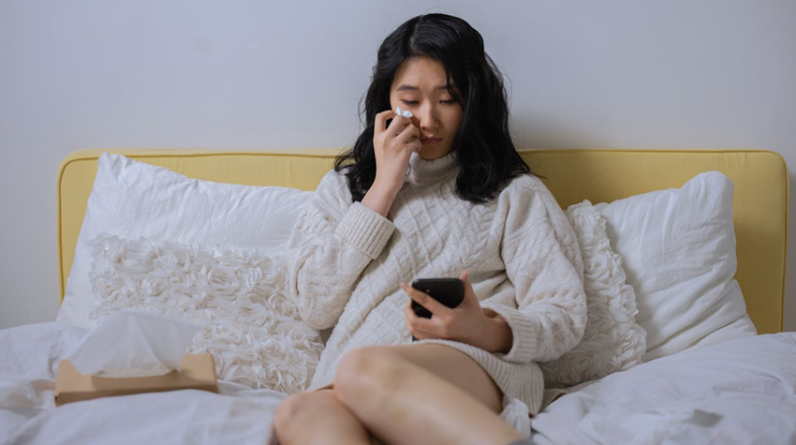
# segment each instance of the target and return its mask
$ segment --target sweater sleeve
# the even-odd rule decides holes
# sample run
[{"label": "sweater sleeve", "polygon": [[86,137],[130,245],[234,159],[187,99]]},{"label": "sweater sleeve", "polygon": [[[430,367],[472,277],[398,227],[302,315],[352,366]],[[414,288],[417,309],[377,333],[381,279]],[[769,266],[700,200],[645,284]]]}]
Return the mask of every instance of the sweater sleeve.
[{"label": "sweater sleeve", "polygon": [[345,176],[332,170],[326,174],[314,193],[303,206],[291,233],[287,249],[287,265],[290,297],[297,306],[303,320],[315,329],[326,329],[334,326],[342,313],[363,271],[370,262],[380,255],[394,231],[393,223],[359,202],[353,202]]},{"label": "sweater sleeve", "polygon": [[582,338],[587,320],[586,298],[583,283],[583,265],[579,246],[575,234],[564,213],[546,187],[539,181],[537,185],[525,180],[509,200],[501,248],[501,252],[508,277],[515,289],[515,307],[484,300],[481,305],[492,309],[504,318],[512,330],[513,340],[511,349],[503,356],[504,360],[521,363],[550,361],[557,358],[576,346]]}]

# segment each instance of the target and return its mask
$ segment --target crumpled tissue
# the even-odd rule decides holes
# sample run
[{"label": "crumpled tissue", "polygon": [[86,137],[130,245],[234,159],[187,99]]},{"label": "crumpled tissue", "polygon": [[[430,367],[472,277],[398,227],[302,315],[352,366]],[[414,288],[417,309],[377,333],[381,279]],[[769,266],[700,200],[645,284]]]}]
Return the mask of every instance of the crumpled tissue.
[{"label": "crumpled tissue", "polygon": [[202,328],[197,324],[145,311],[129,309],[122,309],[108,316],[97,326],[89,331],[65,356],[81,374],[92,374],[102,377],[139,377],[163,375],[175,370],[180,371],[180,363],[194,336]]},{"label": "crumpled tissue", "polygon": [[407,110],[403,110],[400,106],[397,106],[396,109],[396,113],[402,116],[409,118],[413,117],[413,113],[412,112]]}]

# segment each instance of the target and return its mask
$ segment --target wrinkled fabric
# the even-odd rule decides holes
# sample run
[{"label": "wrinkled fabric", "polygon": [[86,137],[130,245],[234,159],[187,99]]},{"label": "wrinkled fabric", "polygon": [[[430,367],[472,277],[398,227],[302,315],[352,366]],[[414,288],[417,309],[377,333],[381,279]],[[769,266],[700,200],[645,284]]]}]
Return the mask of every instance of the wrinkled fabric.
[{"label": "wrinkled fabric", "polygon": [[554,401],[532,420],[532,439],[540,444],[623,444],[644,445],[720,443],[729,445],[754,444],[796,444],[796,333],[788,332],[736,339],[709,346],[694,348],[646,363],[583,385]]}]

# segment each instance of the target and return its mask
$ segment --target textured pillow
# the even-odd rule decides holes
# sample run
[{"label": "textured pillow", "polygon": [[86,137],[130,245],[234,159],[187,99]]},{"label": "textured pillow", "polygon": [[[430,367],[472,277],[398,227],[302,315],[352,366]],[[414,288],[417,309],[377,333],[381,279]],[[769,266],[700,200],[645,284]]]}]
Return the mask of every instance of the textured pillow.
[{"label": "textured pillow", "polygon": [[645,351],[645,331],[633,320],[636,313],[636,298],[633,288],[627,284],[621,257],[612,250],[605,229],[605,221],[588,200],[568,207],[566,214],[576,234],[584,262],[584,289],[586,293],[588,319],[583,338],[577,346],[556,360],[539,364],[545,376],[545,386],[551,388],[562,388],[603,377],[614,372],[628,369],[640,363]]},{"label": "textured pillow", "polygon": [[647,332],[645,361],[673,354],[688,348],[757,334],[755,328],[748,316],[742,293],[734,277],[736,270],[735,237],[732,217],[733,183],[722,173],[715,171],[697,175],[681,188],[651,192],[608,203],[596,204],[596,208],[606,220],[606,230],[614,249],[623,259],[627,282],[634,288],[639,312],[635,320]]},{"label": "textured pillow", "polygon": [[219,379],[238,383],[255,388],[266,388],[290,394],[301,392],[309,386],[323,348],[319,333],[301,321],[297,308],[285,295],[286,275],[280,255],[257,250],[226,248],[207,250],[167,241],[127,240],[114,236],[100,236],[90,242],[93,258],[90,281],[98,302],[91,314],[98,320],[119,309],[132,308],[156,312],[167,316],[199,323],[202,327],[201,335],[195,336],[188,352],[211,352],[215,359]]},{"label": "textured pillow", "polygon": [[101,234],[112,235],[134,240],[143,237],[153,240],[166,240],[206,248],[222,246],[280,251],[286,244],[300,207],[311,193],[289,188],[250,186],[222,183],[192,179],[168,169],[133,160],[124,156],[103,152],[98,159],[98,170],[87,205],[87,209],[75,249],[75,256],[66,287],[64,300],[56,320],[84,327],[96,326],[97,321],[88,316],[97,303],[89,281],[89,273],[91,266],[91,251],[88,242]]}]

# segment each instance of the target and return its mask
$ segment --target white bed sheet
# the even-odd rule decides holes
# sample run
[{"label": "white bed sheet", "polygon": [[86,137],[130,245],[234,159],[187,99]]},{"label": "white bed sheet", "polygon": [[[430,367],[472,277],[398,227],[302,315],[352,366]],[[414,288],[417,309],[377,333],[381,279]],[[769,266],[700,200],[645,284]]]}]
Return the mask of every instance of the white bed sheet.
[{"label": "white bed sheet", "polygon": [[[554,402],[532,420],[533,438],[538,444],[705,444],[709,443],[736,444],[796,444],[796,332],[733,340],[715,345],[696,348],[650,362],[586,385]],[[0,443],[5,444],[233,444],[267,444],[270,434],[270,427],[276,407],[287,395],[275,391],[250,389],[221,381],[219,394],[191,390],[99,399],[69,404],[55,409],[53,399],[55,369],[62,355],[86,331],[61,323],[40,323],[0,331]]]},{"label": "white bed sheet", "polygon": [[575,391],[556,400],[532,421],[532,439],[540,445],[557,444],[796,444],[796,333],[790,332],[737,339],[709,346],[695,348],[649,362],[580,387]]},{"label": "white bed sheet", "polygon": [[56,409],[53,400],[55,371],[62,355],[84,334],[85,330],[60,323],[40,323],[0,331],[0,444],[121,444],[250,444],[265,445],[270,437],[270,428],[276,407],[287,395],[269,390],[253,390],[243,386],[224,382],[220,383],[220,394],[194,390],[188,390],[99,399],[68,404]]}]

